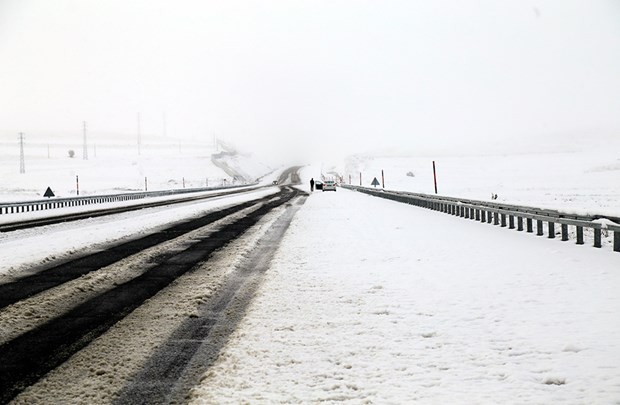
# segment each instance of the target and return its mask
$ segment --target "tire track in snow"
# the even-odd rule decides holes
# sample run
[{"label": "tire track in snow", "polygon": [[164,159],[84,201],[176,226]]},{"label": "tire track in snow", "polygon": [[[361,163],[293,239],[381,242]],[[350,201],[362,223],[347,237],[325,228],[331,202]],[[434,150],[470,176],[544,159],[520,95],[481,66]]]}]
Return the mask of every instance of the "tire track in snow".
[{"label": "tire track in snow", "polygon": [[228,337],[235,329],[259,284],[263,273],[267,270],[280,241],[296,212],[305,200],[303,196],[298,204],[284,213],[261,239],[261,245],[252,252],[235,272],[230,275],[216,297],[200,307],[195,317],[186,320],[148,361],[141,372],[135,377],[134,381],[125,388],[115,403],[120,404],[167,403],[185,403],[192,388],[198,384],[202,375],[216,359],[219,352],[226,342]]},{"label": "tire track in snow", "polygon": [[249,201],[209,213],[207,215],[177,224],[167,229],[148,235],[144,237],[120,244],[109,249],[93,253],[55,266],[5,284],[0,284],[0,309],[44,291],[75,279],[123,259],[143,250],[179,237],[260,202],[267,201],[274,196],[268,196],[263,198]]},{"label": "tire track in snow", "polygon": [[54,368],[102,334],[118,321],[199,262],[203,261],[213,252],[237,237],[257,222],[262,216],[293,198],[298,192],[284,189],[279,196],[248,215],[203,238],[197,238],[195,244],[134,279],[83,303],[63,316],[52,320],[0,346],[0,402],[6,402]]}]

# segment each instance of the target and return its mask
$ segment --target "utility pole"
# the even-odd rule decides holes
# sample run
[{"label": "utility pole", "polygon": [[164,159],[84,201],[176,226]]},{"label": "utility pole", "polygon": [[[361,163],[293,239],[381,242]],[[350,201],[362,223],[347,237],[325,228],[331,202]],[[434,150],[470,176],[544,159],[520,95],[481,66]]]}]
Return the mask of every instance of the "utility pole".
[{"label": "utility pole", "polygon": [[86,121],[83,121],[83,160],[88,160],[88,153],[87,138]]},{"label": "utility pole", "polygon": [[19,132],[20,148],[20,174],[24,174],[25,172],[25,166],[24,147],[24,137],[23,133]]},{"label": "utility pole", "polygon": [[137,137],[138,155],[142,154],[141,153],[141,122],[140,113],[137,113]]},{"label": "utility pole", "polygon": [[438,192],[437,187],[437,181],[436,172],[435,161],[432,161],[433,168],[433,172],[434,184],[435,194],[439,193]]}]

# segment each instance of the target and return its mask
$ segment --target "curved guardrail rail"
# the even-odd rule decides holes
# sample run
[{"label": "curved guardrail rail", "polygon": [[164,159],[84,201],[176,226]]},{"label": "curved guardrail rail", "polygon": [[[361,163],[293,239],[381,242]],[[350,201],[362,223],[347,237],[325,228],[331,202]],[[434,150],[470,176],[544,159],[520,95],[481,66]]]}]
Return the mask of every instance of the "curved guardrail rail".
[{"label": "curved guardrail rail", "polygon": [[257,183],[234,186],[181,189],[146,192],[125,193],[119,194],[98,195],[78,197],[58,198],[54,197],[45,199],[4,203],[0,203],[0,215],[25,212],[46,210],[60,208],[95,204],[135,200],[153,197],[158,197],[199,192],[238,188],[252,186],[258,184]]},{"label": "curved guardrail rail", "polygon": [[[387,190],[381,190],[358,186],[348,185],[342,185],[343,188],[354,190],[375,196],[426,208],[465,218],[521,231],[525,230],[529,233],[534,232],[534,221],[536,221],[536,235],[544,236],[544,223],[547,223],[547,238],[556,238],[555,225],[559,224],[561,231],[561,241],[569,241],[569,226],[575,226],[576,244],[584,244],[584,228],[589,228],[593,230],[594,238],[593,246],[597,248],[602,247],[602,236],[603,228],[613,232],[613,250],[620,253],[620,218],[597,215],[588,216],[566,213],[555,210],[498,203],[467,199],[463,199],[407,192]],[[607,220],[611,223],[603,221],[596,220]]]}]

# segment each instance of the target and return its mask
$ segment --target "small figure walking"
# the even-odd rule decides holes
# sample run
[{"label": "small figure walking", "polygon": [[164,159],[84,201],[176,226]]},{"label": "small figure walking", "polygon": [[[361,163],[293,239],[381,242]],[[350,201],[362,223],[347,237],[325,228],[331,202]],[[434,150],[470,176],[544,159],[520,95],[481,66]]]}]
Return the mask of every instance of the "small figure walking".
[{"label": "small figure walking", "polygon": [[314,185],[315,183],[312,177],[310,180],[310,188],[312,193],[314,190]]}]

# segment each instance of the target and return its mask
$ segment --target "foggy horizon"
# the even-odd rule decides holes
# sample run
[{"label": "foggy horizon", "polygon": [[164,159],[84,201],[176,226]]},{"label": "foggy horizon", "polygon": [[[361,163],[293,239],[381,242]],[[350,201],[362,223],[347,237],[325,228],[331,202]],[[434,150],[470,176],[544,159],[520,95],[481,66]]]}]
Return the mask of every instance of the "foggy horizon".
[{"label": "foggy horizon", "polygon": [[248,151],[306,154],[309,158],[365,152],[372,150],[408,152],[466,148],[470,144],[517,145],[524,140],[550,140],[588,136],[594,143],[620,136],[620,3],[612,1],[466,1],[410,2],[406,1],[266,2],[131,1],[27,1],[5,0],[0,3],[0,132],[4,141],[20,132],[79,133],[84,120],[92,133],[136,133],[138,112],[142,134],[208,142],[214,135]]}]

